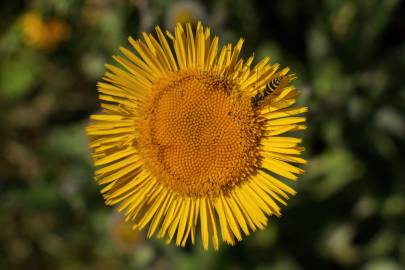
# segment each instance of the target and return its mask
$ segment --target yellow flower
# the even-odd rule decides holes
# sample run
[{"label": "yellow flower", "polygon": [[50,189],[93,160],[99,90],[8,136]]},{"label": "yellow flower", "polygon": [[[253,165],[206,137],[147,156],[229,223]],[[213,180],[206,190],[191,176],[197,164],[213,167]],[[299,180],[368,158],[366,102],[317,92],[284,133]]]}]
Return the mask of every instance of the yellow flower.
[{"label": "yellow flower", "polygon": [[109,233],[113,242],[118,249],[123,252],[133,252],[136,247],[142,245],[142,237],[139,232],[134,232],[130,223],[125,221],[121,214],[115,213],[110,216],[109,223]]},{"label": "yellow flower", "polygon": [[31,11],[27,12],[20,17],[20,21],[23,35],[23,40],[25,44],[29,46],[34,48],[45,49],[51,51],[55,49],[62,41],[67,40],[70,36],[70,28],[67,24],[60,20],[55,18],[45,22],[40,14]]},{"label": "yellow flower", "polygon": [[178,23],[184,24],[187,23],[196,24],[198,20],[204,21],[206,16],[204,8],[199,2],[189,1],[180,1],[182,2],[177,2],[171,5],[168,10],[165,17],[165,25],[169,28],[173,28],[177,22]]},{"label": "yellow flower", "polygon": [[157,233],[157,238],[166,238],[167,244],[175,238],[176,245],[184,246],[189,238],[194,245],[199,229],[204,249],[208,249],[210,241],[216,251],[219,246],[219,235],[225,243],[233,245],[251,232],[265,228],[269,215],[281,216],[280,207],[295,191],[275,176],[295,181],[303,170],[291,164],[305,164],[305,160],[299,157],[304,148],[298,146],[302,139],[285,136],[286,132],[306,129],[305,118],[296,116],[307,111],[306,107],[292,108],[299,92],[289,83],[294,77],[287,68],[280,70],[278,64],[270,64],[267,57],[251,69],[253,56],[245,61],[239,57],[243,42],[242,38],[233,48],[230,43],[219,50],[218,37],[211,38],[210,31],[198,22],[195,33],[189,23],[184,27],[177,23],[173,34],[167,31],[166,35],[156,26],[157,38],[150,34],[143,33],[144,41],[128,38],[137,54],[121,46],[122,56],[113,56],[122,67],[106,65],[108,70],[98,86],[103,113],[91,116],[92,122],[87,128],[95,165],[97,169],[95,177],[99,184],[105,186],[101,191],[108,205],[119,204],[118,211],[124,211],[127,221],[135,222],[134,228],[142,229],[149,225],[148,238]]}]

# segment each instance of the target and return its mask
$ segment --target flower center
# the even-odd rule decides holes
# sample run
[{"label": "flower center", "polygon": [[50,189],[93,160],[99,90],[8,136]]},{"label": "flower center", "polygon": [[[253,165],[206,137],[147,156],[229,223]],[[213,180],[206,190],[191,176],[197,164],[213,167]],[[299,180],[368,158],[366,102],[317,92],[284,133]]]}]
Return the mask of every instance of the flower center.
[{"label": "flower center", "polygon": [[260,136],[260,131],[256,115],[252,108],[250,98],[237,92],[234,84],[218,76],[205,73],[188,72],[173,74],[170,79],[161,81],[154,86],[150,100],[145,106],[145,118],[139,125],[140,136],[139,143],[147,164],[161,183],[178,192],[190,196],[215,196],[228,191],[243,180],[257,168],[258,158],[257,144]]}]

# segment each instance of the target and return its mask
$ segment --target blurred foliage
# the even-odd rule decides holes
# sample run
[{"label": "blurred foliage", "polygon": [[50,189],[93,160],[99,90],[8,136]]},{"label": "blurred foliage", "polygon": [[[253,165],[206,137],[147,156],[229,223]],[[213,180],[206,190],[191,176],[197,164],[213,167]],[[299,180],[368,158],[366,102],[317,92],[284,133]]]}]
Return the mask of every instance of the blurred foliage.
[{"label": "blurred foliage", "polygon": [[[0,39],[0,153],[0,242],[0,269],[249,269],[262,270],[337,269],[398,270],[405,267],[405,37],[405,2],[398,0],[258,1],[230,0],[187,2],[156,0],[18,0],[1,2]],[[253,234],[235,247],[222,246],[218,253],[202,251],[200,246],[179,249],[156,240],[146,240],[143,232],[130,234],[112,209],[105,206],[92,177],[93,170],[83,129],[90,114],[97,109],[96,81],[102,76],[105,62],[112,62],[111,56],[120,45],[127,46],[127,35],[137,36],[143,31],[151,31],[156,24],[171,27],[175,20],[198,20],[212,27],[223,43],[233,42],[241,36],[246,38],[245,57],[255,51],[259,58],[269,54],[273,60],[291,68],[299,76],[296,85],[303,92],[299,102],[309,106],[308,129],[304,136],[309,162],[306,175],[293,185],[299,194],[292,198],[281,219],[271,218],[267,230]]]}]

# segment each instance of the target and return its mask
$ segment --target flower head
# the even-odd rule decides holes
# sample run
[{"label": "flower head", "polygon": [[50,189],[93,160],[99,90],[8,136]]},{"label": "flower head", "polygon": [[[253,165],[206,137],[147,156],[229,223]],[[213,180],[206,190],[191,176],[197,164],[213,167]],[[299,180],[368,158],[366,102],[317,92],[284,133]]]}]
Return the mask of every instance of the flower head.
[{"label": "flower head", "polygon": [[20,17],[20,21],[22,29],[23,35],[23,40],[25,44],[34,48],[45,49],[49,51],[53,51],[60,43],[70,38],[70,27],[64,22],[56,18],[54,18],[44,21],[43,17],[38,13],[31,11],[25,13]]},{"label": "flower head", "polygon": [[130,253],[134,251],[137,247],[141,246],[143,241],[141,233],[133,230],[130,222],[126,222],[123,216],[119,213],[114,212],[110,217],[108,221],[108,230],[111,240],[114,244],[116,248],[122,252],[126,252]]},{"label": "flower head", "polygon": [[182,1],[171,4],[166,14],[165,23],[166,27],[172,28],[178,23],[184,24],[189,23],[193,24],[200,20],[204,21],[204,19],[206,16],[204,8],[199,2],[191,1]]},{"label": "flower head", "polygon": [[292,108],[299,92],[289,83],[294,77],[287,68],[279,70],[279,64],[270,64],[267,57],[252,68],[253,56],[244,61],[239,56],[243,42],[243,38],[234,46],[228,44],[219,49],[219,37],[211,38],[210,30],[198,23],[195,32],[189,23],[184,27],[177,23],[173,33],[164,33],[156,26],[157,37],[144,33],[144,41],[128,38],[136,53],[124,48],[119,48],[124,56],[113,56],[121,66],[106,65],[108,70],[98,86],[103,113],[91,116],[92,122],[87,128],[95,165],[98,167],[95,178],[104,187],[101,191],[108,205],[119,204],[118,210],[125,212],[126,220],[135,223],[134,228],[142,229],[149,225],[148,238],[156,233],[158,238],[184,246],[189,239],[194,244],[199,229],[204,248],[208,250],[209,242],[218,250],[220,236],[224,242],[234,245],[252,231],[265,228],[269,215],[281,216],[280,205],[296,192],[278,178],[294,180],[304,171],[293,164],[305,164],[305,160],[299,157],[304,148],[298,146],[302,139],[285,136],[287,132],[305,129],[305,117],[295,116],[307,111],[306,107]]}]

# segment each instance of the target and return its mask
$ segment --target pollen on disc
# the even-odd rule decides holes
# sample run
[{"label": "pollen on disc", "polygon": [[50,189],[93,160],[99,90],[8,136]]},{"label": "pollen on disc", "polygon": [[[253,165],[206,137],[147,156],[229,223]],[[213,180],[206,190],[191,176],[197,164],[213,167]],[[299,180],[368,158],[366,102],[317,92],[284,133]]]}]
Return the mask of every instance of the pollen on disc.
[{"label": "pollen on disc", "polygon": [[242,181],[256,167],[258,155],[256,150],[259,133],[257,118],[252,108],[250,98],[237,93],[233,84],[215,75],[189,72],[175,75],[170,79],[164,80],[156,85],[153,90],[149,101],[144,108],[145,118],[138,126],[141,135],[139,139],[141,152],[150,168],[157,176],[158,181],[177,192],[191,196],[215,195],[226,192],[232,187]]}]

